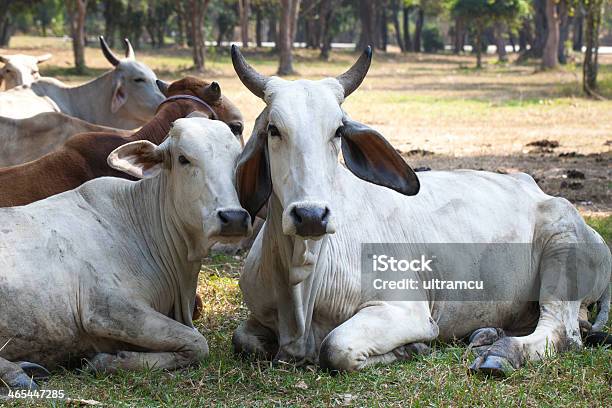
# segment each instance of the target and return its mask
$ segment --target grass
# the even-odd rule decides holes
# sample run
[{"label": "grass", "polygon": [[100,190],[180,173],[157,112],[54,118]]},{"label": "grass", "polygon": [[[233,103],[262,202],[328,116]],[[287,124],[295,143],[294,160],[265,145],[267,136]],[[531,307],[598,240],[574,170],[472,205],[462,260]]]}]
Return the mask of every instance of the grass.
[{"label": "grass", "polygon": [[[204,316],[196,325],[209,341],[211,356],[203,365],[173,372],[119,373],[107,376],[78,371],[57,371],[44,388],[63,389],[70,398],[101,401],[108,406],[207,406],[211,405],[246,406],[320,406],[339,405],[362,406],[559,406],[612,406],[612,360],[608,349],[585,349],[529,364],[503,381],[470,376],[466,371],[471,360],[462,344],[436,345],[433,354],[415,361],[367,369],[360,373],[331,376],[312,367],[298,368],[288,365],[274,367],[265,362],[244,361],[235,357],[230,349],[232,332],[247,315],[237,281],[244,258],[213,255],[203,265],[198,290],[205,301]],[[450,157],[473,158],[470,167],[480,167],[484,157],[520,157],[527,142],[545,138],[559,140],[562,151],[604,154],[611,150],[606,142],[612,139],[612,101],[597,102],[582,97],[580,89],[580,68],[570,65],[556,71],[538,72],[533,64],[496,65],[490,55],[483,70],[473,70],[474,58],[470,56],[430,55],[405,55],[376,53],[369,76],[360,89],[345,102],[344,107],[352,117],[376,127],[403,151],[419,148]],[[80,83],[111,68],[97,48],[88,48],[85,53],[91,71],[85,76],[74,76],[70,44],[54,38],[43,39],[17,36],[12,39],[10,52],[42,53],[52,51],[54,58],[40,67],[43,74],[55,76],[70,83]],[[209,53],[205,78],[219,80],[223,90],[243,111],[248,129],[264,105],[235,78],[227,52]],[[190,73],[191,57],[188,49],[167,48],[160,52],[156,50],[137,51],[137,58],[151,66],[162,79],[172,80]],[[334,52],[330,63],[319,61],[313,51],[299,50],[296,56],[296,68],[303,77],[314,78],[340,74],[355,59],[355,54]],[[598,182],[608,184],[608,190],[587,220],[608,242],[612,242],[612,221],[608,170]],[[249,50],[246,57],[264,74],[274,74],[277,58],[267,50]],[[601,93],[612,97],[612,57],[602,55],[600,73]],[[552,169],[561,166],[555,156],[537,157]],[[66,402],[48,401],[48,405],[63,406]],[[428,165],[437,156],[427,156]],[[577,159],[573,166],[580,168],[581,162]]]},{"label": "grass", "polygon": [[[611,406],[612,361],[609,349],[589,348],[552,357],[544,361],[529,363],[504,380],[469,375],[467,369],[473,358],[462,344],[435,344],[431,355],[413,361],[369,368],[361,372],[332,376],[313,367],[274,366],[267,362],[240,359],[231,352],[231,336],[238,323],[247,316],[237,281],[244,257],[216,254],[207,258],[202,267],[198,291],[206,302],[203,317],[195,324],[208,340],[211,354],[209,360],[198,366],[171,372],[152,370],[138,373],[122,372],[110,376],[85,371],[58,371],[44,387],[50,389],[61,389],[72,399],[98,401],[112,407],[241,406],[516,406]],[[588,223],[609,240],[612,233],[612,217],[601,218],[589,217]],[[47,401],[51,406],[63,406],[65,402]],[[13,401],[6,406],[18,406]]]}]

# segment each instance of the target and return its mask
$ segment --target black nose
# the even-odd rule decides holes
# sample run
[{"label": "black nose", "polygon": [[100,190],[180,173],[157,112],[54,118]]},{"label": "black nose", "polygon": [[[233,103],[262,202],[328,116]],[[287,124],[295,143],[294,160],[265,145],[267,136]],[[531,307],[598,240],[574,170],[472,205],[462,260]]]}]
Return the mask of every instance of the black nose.
[{"label": "black nose", "polygon": [[225,210],[217,212],[221,222],[220,236],[242,236],[247,234],[250,221],[250,217],[247,211],[243,210]]},{"label": "black nose", "polygon": [[305,237],[320,236],[325,234],[329,218],[329,210],[327,207],[323,208],[319,207],[308,207],[304,208],[295,206],[292,210],[290,214],[293,220],[296,230],[297,235]]}]

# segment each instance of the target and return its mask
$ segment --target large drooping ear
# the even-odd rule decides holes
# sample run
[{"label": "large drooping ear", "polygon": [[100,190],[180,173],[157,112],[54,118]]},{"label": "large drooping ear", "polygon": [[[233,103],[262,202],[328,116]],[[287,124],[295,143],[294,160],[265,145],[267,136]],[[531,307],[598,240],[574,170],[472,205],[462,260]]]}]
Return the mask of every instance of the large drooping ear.
[{"label": "large drooping ear", "polygon": [[8,62],[8,57],[3,56],[5,55],[0,55],[0,62],[4,63]]},{"label": "large drooping ear", "polygon": [[115,113],[126,103],[128,98],[123,85],[123,80],[119,75],[114,79],[116,79],[111,100],[111,113]]},{"label": "large drooping ear", "polygon": [[267,143],[267,123],[268,109],[265,109],[256,120],[252,135],[239,158],[236,170],[236,187],[241,205],[250,215],[253,222],[256,215],[259,211],[266,203],[272,192],[272,185],[269,162]]},{"label": "large drooping ear", "polygon": [[343,157],[347,168],[358,177],[366,181],[389,188],[408,196],[416,195],[420,188],[419,180],[414,172],[386,139],[377,131],[363,124],[344,118],[341,132]]},{"label": "large drooping ear", "polygon": [[107,161],[108,165],[115,169],[126,173],[134,177],[144,179],[153,177],[159,174],[163,167],[164,155],[161,148],[146,140],[141,140],[128,143],[117,148],[109,154]]},{"label": "large drooping ear", "polygon": [[41,55],[37,57],[36,56],[37,62],[37,63],[41,63],[46,61],[52,58],[52,54],[48,53]]}]

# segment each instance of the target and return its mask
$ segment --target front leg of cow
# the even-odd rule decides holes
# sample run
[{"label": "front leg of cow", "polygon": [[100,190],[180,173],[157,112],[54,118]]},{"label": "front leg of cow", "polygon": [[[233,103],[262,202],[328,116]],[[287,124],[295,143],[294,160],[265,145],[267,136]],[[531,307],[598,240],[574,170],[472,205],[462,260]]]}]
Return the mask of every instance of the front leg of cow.
[{"label": "front leg of cow", "polygon": [[365,303],[354,316],[330,332],[322,342],[319,354],[319,363],[322,368],[332,371],[356,371],[370,365],[409,359],[416,354],[423,354],[428,348],[421,342],[428,342],[438,337],[438,327],[431,317],[427,302],[376,302]]},{"label": "front leg of cow", "polygon": [[95,309],[91,316],[84,320],[85,330],[93,336],[112,340],[133,345],[140,349],[146,349],[146,353],[126,350],[119,350],[115,353],[99,353],[89,362],[92,367],[98,371],[113,372],[119,369],[135,371],[149,368],[168,369],[174,369],[194,364],[206,358],[209,353],[207,341],[196,329],[187,326],[159,313],[147,306],[117,300],[101,309]]}]

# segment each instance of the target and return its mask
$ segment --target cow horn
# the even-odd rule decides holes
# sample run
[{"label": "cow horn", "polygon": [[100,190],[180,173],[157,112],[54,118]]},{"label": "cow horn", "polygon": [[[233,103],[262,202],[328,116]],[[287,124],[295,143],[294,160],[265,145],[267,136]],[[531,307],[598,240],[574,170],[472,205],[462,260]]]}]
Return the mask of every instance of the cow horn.
[{"label": "cow horn", "polygon": [[167,96],[167,94],[170,84],[162,80],[158,79],[157,78],[156,83],[160,92],[166,96]]},{"label": "cow horn", "polygon": [[102,51],[107,60],[114,66],[116,66],[119,64],[119,60],[113,53],[110,49],[103,36],[100,36],[99,38]]},{"label": "cow horn", "polygon": [[372,47],[368,46],[363,52],[362,54],[352,67],[347,71],[336,78],[340,83],[344,89],[344,96],[347,97],[358,88],[364,79],[370,67],[372,56]]},{"label": "cow horn", "polygon": [[231,52],[232,62],[235,70],[240,80],[252,93],[260,98],[264,99],[264,90],[269,78],[257,72],[248,64],[236,45],[232,45]]},{"label": "cow horn", "polygon": [[124,40],[126,48],[125,56],[126,58],[131,60],[135,60],[135,54],[132,46],[129,40],[130,39],[124,38]]}]

